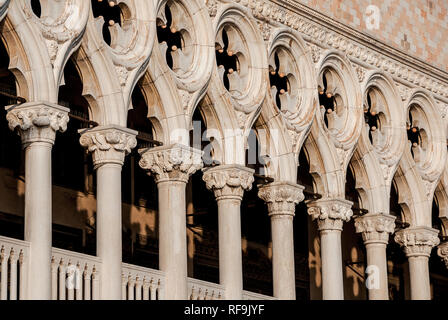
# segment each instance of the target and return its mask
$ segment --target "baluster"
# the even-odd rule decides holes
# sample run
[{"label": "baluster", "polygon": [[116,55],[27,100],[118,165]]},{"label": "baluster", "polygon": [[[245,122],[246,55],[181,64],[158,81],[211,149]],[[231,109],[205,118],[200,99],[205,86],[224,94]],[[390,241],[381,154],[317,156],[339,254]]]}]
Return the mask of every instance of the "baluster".
[{"label": "baluster", "polygon": [[8,258],[5,254],[5,249],[3,245],[0,252],[1,275],[0,278],[0,300],[7,300],[7,278],[8,274],[7,270],[8,262]]},{"label": "baluster", "polygon": [[69,261],[66,278],[66,286],[68,294],[67,295],[67,300],[74,300],[74,292],[76,285],[76,271],[71,262],[72,261]]},{"label": "baluster", "polygon": [[130,274],[128,278],[128,300],[134,300],[134,294],[135,280],[131,274]]},{"label": "baluster", "polygon": [[150,299],[150,283],[146,277],[145,275],[143,282],[143,300],[147,301],[148,300]]},{"label": "baluster", "polygon": [[153,300],[157,300],[157,289],[155,284],[154,283],[154,279],[152,278],[150,282],[150,299]]},{"label": "baluster", "polygon": [[127,300],[127,284],[128,278],[124,275],[126,274],[122,274],[122,300]]},{"label": "baluster", "polygon": [[191,291],[191,296],[190,294],[189,300],[195,300],[196,294],[195,296],[195,291],[196,291],[194,286],[192,286]]},{"label": "baluster", "polygon": [[92,275],[92,299],[94,300],[98,300],[100,299],[99,286],[99,279],[100,275],[97,272],[95,265],[93,266]]},{"label": "baluster", "polygon": [[64,260],[61,258],[59,265],[59,289],[58,287],[59,295],[59,300],[66,300],[66,287],[65,283],[66,279],[66,267],[64,263]]},{"label": "baluster", "polygon": [[58,276],[57,274],[58,270],[58,266],[55,260],[54,256],[53,255],[51,262],[51,274],[52,284],[51,289],[52,287],[52,296],[51,294],[52,300],[57,300],[58,298],[58,282],[57,284]]},{"label": "baluster", "polygon": [[19,289],[19,299],[21,300],[25,300],[27,282],[26,284],[26,267],[25,256],[23,250],[21,250],[19,256],[19,271],[20,275],[19,284],[20,288]]},{"label": "baluster", "polygon": [[165,299],[164,284],[162,279],[162,282],[159,278],[158,282],[157,297],[158,300],[163,300]]},{"label": "baluster", "polygon": [[83,283],[82,278],[83,274],[81,274],[81,266],[79,261],[77,264],[77,268],[75,274],[75,296],[76,300],[83,300]]},{"label": "baluster", "polygon": [[91,300],[91,275],[89,271],[88,265],[86,263],[83,276],[84,282],[84,300]]},{"label": "baluster", "polygon": [[11,250],[10,257],[10,300],[17,300],[17,258],[15,254],[13,247]]},{"label": "baluster", "polygon": [[142,300],[142,281],[140,277],[138,275],[136,278],[135,295],[135,300]]}]

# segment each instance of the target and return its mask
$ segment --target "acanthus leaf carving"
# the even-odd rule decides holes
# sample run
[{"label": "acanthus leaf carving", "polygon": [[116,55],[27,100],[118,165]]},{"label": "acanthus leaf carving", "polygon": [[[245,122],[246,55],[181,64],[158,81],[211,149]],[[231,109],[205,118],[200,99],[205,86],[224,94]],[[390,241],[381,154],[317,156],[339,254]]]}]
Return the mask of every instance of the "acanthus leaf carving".
[{"label": "acanthus leaf carving", "polygon": [[91,129],[80,129],[81,136],[80,141],[81,146],[85,147],[88,151],[92,153],[93,162],[96,169],[103,164],[117,163],[115,164],[123,165],[125,156],[131,152],[133,148],[135,148],[137,144],[136,136],[138,132],[117,126],[105,126],[103,127],[98,127]]},{"label": "acanthus leaf carving", "polygon": [[206,182],[206,185],[209,190],[213,190],[218,201],[225,198],[232,198],[242,200],[244,191],[248,191],[251,190],[254,179],[254,170],[238,165],[223,165],[214,167],[204,170],[203,180]]},{"label": "acanthus leaf carving", "polygon": [[368,214],[363,216],[362,216],[355,219],[355,227],[357,233],[361,233],[365,244],[378,242],[382,243],[387,244],[389,240],[389,235],[394,233],[395,227],[395,217],[390,215],[382,214]]},{"label": "acanthus leaf carving", "polygon": [[296,205],[304,200],[304,195],[303,193],[304,187],[295,184],[284,182],[275,182],[270,184],[259,187],[259,192],[258,194],[259,198],[266,202],[268,206],[269,215],[272,217],[277,216],[286,216],[293,217],[295,214],[295,209]]},{"label": "acanthus leaf carving", "polygon": [[408,257],[415,256],[429,256],[433,248],[439,244],[440,240],[438,236],[439,231],[431,228],[425,227],[415,227],[411,228],[403,229],[397,232],[395,236],[395,242],[402,246],[405,252]]},{"label": "acanthus leaf carving", "polygon": [[312,218],[312,219],[317,221],[319,230],[342,230],[343,222],[348,222],[353,215],[353,211],[351,210],[352,202],[342,199],[324,199],[322,200],[318,200],[314,202],[309,204],[308,209],[308,213]]},{"label": "acanthus leaf carving", "polygon": [[139,163],[141,168],[153,175],[157,183],[168,181],[179,181],[187,183],[190,176],[203,167],[202,156],[203,152],[197,149],[192,148],[179,144],[174,144],[174,145],[162,147],[157,147],[152,149],[140,151],[141,155],[141,159]]}]

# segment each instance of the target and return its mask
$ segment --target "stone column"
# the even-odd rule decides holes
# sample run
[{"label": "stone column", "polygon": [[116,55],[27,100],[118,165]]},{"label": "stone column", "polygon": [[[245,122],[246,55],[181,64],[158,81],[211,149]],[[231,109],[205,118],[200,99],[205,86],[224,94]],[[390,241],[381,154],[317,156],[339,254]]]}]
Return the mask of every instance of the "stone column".
[{"label": "stone column", "polygon": [[367,214],[355,219],[356,232],[362,234],[367,253],[367,267],[366,272],[367,276],[366,283],[369,295],[369,300],[389,300],[388,284],[387,263],[386,250],[390,234],[394,233],[395,225],[395,217],[390,215],[382,214]]},{"label": "stone column", "polygon": [[322,279],[322,284],[323,300],[344,300],[344,295],[342,260],[341,238],[341,234],[343,227],[343,221],[348,222],[353,214],[351,209],[352,203],[344,199],[322,199],[308,204],[308,212],[312,217],[312,219],[317,221],[321,242]]},{"label": "stone column", "polygon": [[293,219],[295,215],[295,208],[298,203],[304,200],[303,191],[304,187],[294,184],[286,182],[277,182],[259,187],[259,191],[258,196],[267,203],[269,215],[271,218],[271,228],[273,251],[273,276],[274,296],[282,300],[295,300],[296,296],[295,275],[294,242],[293,223]]},{"label": "stone column", "polygon": [[395,240],[398,244],[402,246],[407,257],[408,257],[410,277],[411,295],[412,300],[431,300],[429,269],[429,259],[432,249],[440,243],[438,236],[438,230],[427,227],[411,227],[406,229],[401,230],[396,233]]},{"label": "stone column", "polygon": [[225,288],[225,300],[241,300],[243,287],[242,260],[240,207],[243,196],[245,190],[250,190],[254,181],[254,170],[238,165],[221,165],[204,170],[203,180],[205,181],[208,189],[213,190],[218,204],[219,244],[219,265],[220,283]]},{"label": "stone column", "polygon": [[446,242],[444,242],[439,245],[438,248],[437,252],[439,257],[440,257],[445,264],[448,270],[448,241]]},{"label": "stone column", "polygon": [[16,130],[22,139],[22,145],[25,150],[25,240],[30,242],[30,260],[28,279],[28,299],[37,300],[51,300],[51,261],[52,239],[52,204],[51,151],[58,131],[64,132],[67,128],[69,109],[46,102],[31,102],[7,107],[7,119],[11,130]]},{"label": "stone column", "polygon": [[102,300],[121,300],[122,250],[122,214],[121,173],[125,157],[137,144],[136,138],[137,132],[120,126],[110,125],[112,126],[103,126],[92,129],[80,129],[81,136],[80,141],[82,146],[88,149],[92,154],[93,161],[97,176],[97,210],[96,219],[97,241],[97,255],[102,261],[100,294]]},{"label": "stone column", "polygon": [[169,146],[153,148],[148,150],[141,151],[142,158],[140,161],[140,166],[151,173],[154,177],[158,187],[159,207],[159,268],[165,272],[166,279],[165,284],[165,299],[172,300],[183,300],[188,299],[187,278],[187,249],[186,218],[186,185],[190,176],[203,167],[202,158],[202,151],[178,144]]}]

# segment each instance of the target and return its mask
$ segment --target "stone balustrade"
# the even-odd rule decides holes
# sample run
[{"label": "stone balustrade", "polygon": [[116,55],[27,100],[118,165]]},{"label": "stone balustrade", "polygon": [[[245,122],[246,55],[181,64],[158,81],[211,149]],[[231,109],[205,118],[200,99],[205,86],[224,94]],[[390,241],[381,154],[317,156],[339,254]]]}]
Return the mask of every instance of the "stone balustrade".
[{"label": "stone balustrade", "polygon": [[222,300],[224,296],[224,289],[221,285],[190,278],[188,278],[188,290],[189,294],[188,298],[191,300]]}]

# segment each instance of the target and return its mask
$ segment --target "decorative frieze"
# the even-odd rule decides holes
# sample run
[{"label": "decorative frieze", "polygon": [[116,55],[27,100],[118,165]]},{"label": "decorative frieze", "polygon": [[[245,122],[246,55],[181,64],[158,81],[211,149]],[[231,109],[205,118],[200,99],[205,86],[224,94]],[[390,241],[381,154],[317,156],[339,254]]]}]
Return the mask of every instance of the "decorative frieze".
[{"label": "decorative frieze", "polygon": [[269,214],[271,217],[284,216],[288,216],[293,217],[295,214],[295,209],[296,205],[304,200],[304,196],[303,193],[304,187],[296,184],[285,182],[276,182],[259,187],[259,191],[258,195],[261,199],[267,203]]},{"label": "decorative frieze", "polygon": [[429,257],[431,253],[432,249],[440,243],[438,236],[439,231],[428,227],[415,227],[411,228],[403,229],[397,232],[395,236],[395,242],[402,246],[405,252],[408,257],[419,256],[425,256]]},{"label": "decorative frieze", "polygon": [[202,156],[203,152],[197,149],[192,148],[179,144],[175,144],[170,146],[159,147],[147,150],[140,150],[141,158],[139,163],[141,167],[151,173],[154,177],[157,183],[169,181],[180,181],[186,183],[188,182],[190,176],[203,167]]},{"label": "decorative frieze", "polygon": [[14,105],[6,107],[7,113],[7,122],[8,120],[10,130],[16,130],[22,139],[23,147],[25,147],[29,144],[35,142],[47,142],[53,144],[58,130],[65,133],[69,119],[68,115],[69,109],[58,105],[47,102],[32,102],[19,105]]},{"label": "decorative frieze", "polygon": [[443,242],[438,246],[437,253],[438,255],[442,260],[445,264],[448,269],[448,242]]},{"label": "decorative frieze", "polygon": [[355,218],[355,227],[357,233],[361,233],[365,244],[374,243],[382,243],[387,244],[389,240],[389,235],[393,233],[395,228],[395,221],[396,217],[390,215],[382,214],[366,214],[366,215]]},{"label": "decorative frieze", "polygon": [[353,203],[344,199],[324,199],[322,200],[318,200],[309,204],[308,207],[308,213],[312,218],[312,219],[317,221],[319,231],[332,230],[342,230],[343,222],[348,222],[353,215],[351,208]]},{"label": "decorative frieze", "polygon": [[252,185],[254,181],[254,170],[240,165],[221,165],[213,168],[205,169],[204,172],[203,179],[206,183],[206,185],[209,190],[213,190],[218,201],[227,198],[232,198],[242,200],[244,192],[252,189]]},{"label": "decorative frieze", "polygon": [[80,144],[91,152],[95,169],[102,165],[115,163],[116,164],[123,165],[125,156],[131,152],[133,148],[135,148],[137,144],[136,138],[137,132],[133,130],[117,126],[106,126],[102,127],[97,127],[93,129],[81,129],[79,132],[81,133]]}]

